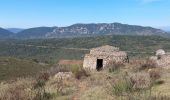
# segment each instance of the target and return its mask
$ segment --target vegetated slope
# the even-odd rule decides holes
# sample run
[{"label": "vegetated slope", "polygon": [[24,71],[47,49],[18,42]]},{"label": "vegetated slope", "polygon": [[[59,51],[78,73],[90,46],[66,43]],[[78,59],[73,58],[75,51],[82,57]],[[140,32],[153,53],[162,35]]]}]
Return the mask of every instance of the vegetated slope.
[{"label": "vegetated slope", "polygon": [[39,73],[39,72],[48,68],[48,66],[46,65],[42,65],[34,62],[30,60],[23,60],[15,58],[9,57],[0,57],[0,81],[3,80],[14,79],[18,77],[23,77],[34,76]]},{"label": "vegetated slope", "polygon": [[167,36],[167,33],[159,29],[157,29],[150,27],[146,27],[134,25],[123,24],[119,23],[109,23],[111,24],[105,23],[101,23],[97,24],[76,24],[66,27],[39,27],[35,28],[27,29],[23,31],[18,33],[15,37],[18,38],[25,38],[29,39],[32,38],[57,38],[74,37],[92,36],[103,35],[108,35],[112,34],[117,35],[143,35],[147,36],[154,35],[163,36]]},{"label": "vegetated slope", "polygon": [[13,35],[13,33],[9,31],[2,28],[0,28],[0,39],[10,38],[11,35]]},{"label": "vegetated slope", "polygon": [[132,57],[136,57],[140,56],[141,57],[145,57],[149,55],[154,55],[154,51],[161,48],[167,50],[165,51],[170,51],[170,39],[157,36],[131,36],[113,35],[109,35],[111,36],[106,36],[88,37],[74,38],[54,39],[42,39],[22,40],[6,40],[0,41],[0,56],[12,56],[22,58],[36,59],[41,62],[52,63],[56,63],[58,60],[63,59],[83,59],[84,55],[84,54],[89,53],[89,50],[86,49],[88,49],[104,45],[110,45],[120,47],[121,50],[127,51],[131,58]]}]

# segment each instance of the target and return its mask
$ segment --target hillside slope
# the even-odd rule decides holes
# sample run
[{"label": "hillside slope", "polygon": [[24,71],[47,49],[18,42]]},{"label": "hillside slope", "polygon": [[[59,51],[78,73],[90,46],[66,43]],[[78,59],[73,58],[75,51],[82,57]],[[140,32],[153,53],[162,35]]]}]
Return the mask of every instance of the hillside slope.
[{"label": "hillside slope", "polygon": [[161,48],[165,50],[166,51],[170,51],[170,43],[169,45],[170,40],[169,38],[165,38],[157,36],[130,36],[114,35],[110,35],[108,36],[102,36],[74,38],[54,39],[41,39],[21,40],[0,40],[0,56],[10,56],[22,58],[36,59],[41,62],[51,63],[55,63],[61,59],[83,59],[84,55],[85,54],[89,52],[89,50],[88,49],[104,45],[108,45],[120,47],[121,50],[127,51],[130,57],[145,57],[149,55],[154,55],[155,51]]}]

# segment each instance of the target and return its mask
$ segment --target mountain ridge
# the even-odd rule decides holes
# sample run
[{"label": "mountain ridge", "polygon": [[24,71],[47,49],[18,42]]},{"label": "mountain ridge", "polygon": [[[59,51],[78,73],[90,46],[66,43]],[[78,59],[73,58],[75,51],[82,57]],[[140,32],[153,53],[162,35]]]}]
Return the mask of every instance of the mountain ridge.
[{"label": "mountain ridge", "polygon": [[52,31],[55,27],[33,27],[35,28],[30,28],[22,31],[18,33],[13,37],[18,38],[46,38],[44,37],[46,33],[47,35],[47,33]]},{"label": "mountain ridge", "polygon": [[11,36],[13,38],[24,39],[28,39],[45,38],[61,38],[78,37],[90,36],[103,35],[131,35],[148,36],[155,35],[162,36],[166,37],[169,36],[167,32],[163,31],[163,30],[150,27],[141,26],[137,25],[133,25],[117,23],[92,23],[88,24],[78,23],[69,26],[63,27],[36,27],[23,30]]},{"label": "mountain ridge", "polygon": [[[96,23],[87,24],[77,23],[79,24],[75,24],[65,27],[46,27],[48,31],[44,32],[43,32],[37,36],[39,38],[55,38],[72,37],[88,36],[95,35],[153,35],[166,36],[166,32],[162,30],[150,27],[146,27],[137,25],[132,25],[117,23]],[[20,35],[24,36],[24,35],[27,30],[26,29],[24,33],[23,31],[19,33],[17,34]],[[36,38],[37,37],[35,36],[28,36],[28,35],[25,37],[24,38],[28,37],[32,38]],[[35,35],[35,34],[37,35],[36,33],[32,33]]]}]

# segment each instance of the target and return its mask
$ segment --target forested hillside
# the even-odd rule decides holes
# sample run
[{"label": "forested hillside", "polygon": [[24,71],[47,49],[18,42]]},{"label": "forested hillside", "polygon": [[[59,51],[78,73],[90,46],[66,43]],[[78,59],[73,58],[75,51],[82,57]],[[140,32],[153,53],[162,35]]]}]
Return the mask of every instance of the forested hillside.
[{"label": "forested hillside", "polygon": [[51,63],[55,63],[56,62],[60,59],[83,59],[84,54],[89,52],[89,50],[88,49],[99,46],[106,45],[110,45],[120,47],[120,49],[128,52],[130,56],[136,57],[138,56],[143,57],[147,55],[153,55],[155,50],[162,48],[166,50],[166,51],[170,51],[170,39],[157,36],[126,36],[114,35],[110,35],[108,36],[87,37],[82,38],[78,38],[60,39],[42,39],[22,40],[1,40],[0,43],[0,56],[11,56],[20,58],[31,59],[36,59],[41,62]]}]

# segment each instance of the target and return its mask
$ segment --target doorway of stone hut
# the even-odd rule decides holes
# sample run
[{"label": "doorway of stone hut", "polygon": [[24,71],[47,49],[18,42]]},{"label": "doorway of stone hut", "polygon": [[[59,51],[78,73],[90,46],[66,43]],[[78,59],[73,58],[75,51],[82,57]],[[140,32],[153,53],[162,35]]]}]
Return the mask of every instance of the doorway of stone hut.
[{"label": "doorway of stone hut", "polygon": [[96,70],[99,71],[103,69],[103,59],[97,59],[97,61]]}]

